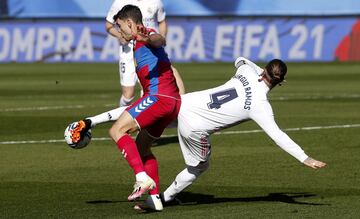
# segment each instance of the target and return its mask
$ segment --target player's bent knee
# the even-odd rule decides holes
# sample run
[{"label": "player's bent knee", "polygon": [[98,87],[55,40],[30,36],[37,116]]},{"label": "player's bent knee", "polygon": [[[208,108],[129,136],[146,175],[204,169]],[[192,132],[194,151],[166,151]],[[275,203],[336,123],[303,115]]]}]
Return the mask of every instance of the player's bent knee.
[{"label": "player's bent knee", "polygon": [[119,118],[112,126],[109,130],[109,134],[114,141],[118,141],[122,136],[128,133],[129,134],[139,129],[137,123],[127,111],[124,111]]},{"label": "player's bent knee", "polygon": [[197,166],[188,166],[187,168],[190,174],[191,173],[195,175],[198,176],[204,172],[208,169],[210,164],[209,160],[208,160],[204,162],[200,162]]},{"label": "player's bent knee", "polygon": [[116,130],[113,125],[108,131],[110,137],[115,141],[117,141],[117,138],[116,140],[117,136],[116,138],[117,135]]},{"label": "player's bent knee", "polygon": [[108,132],[110,136],[115,142],[119,140],[126,132],[125,130],[124,132],[122,127],[119,127],[115,125],[113,125],[109,130]]},{"label": "player's bent knee", "polygon": [[135,86],[122,86],[122,96],[126,99],[133,99],[135,95]]}]

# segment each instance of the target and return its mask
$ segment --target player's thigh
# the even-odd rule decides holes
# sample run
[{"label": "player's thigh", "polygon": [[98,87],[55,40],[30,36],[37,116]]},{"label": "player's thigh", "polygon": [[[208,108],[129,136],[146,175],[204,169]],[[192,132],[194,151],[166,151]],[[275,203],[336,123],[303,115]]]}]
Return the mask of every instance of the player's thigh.
[{"label": "player's thigh", "polygon": [[150,124],[154,123],[158,118],[160,115],[154,113],[154,107],[156,108],[158,100],[159,99],[155,96],[143,96],[137,100],[131,105],[126,109],[126,110],[137,123],[139,128],[143,129]]},{"label": "player's thigh", "polygon": [[151,110],[153,115],[158,115],[156,120],[152,123],[144,127],[148,132],[149,134],[155,138],[156,138],[160,137],[166,127],[168,127],[170,123],[176,119],[179,111],[180,110],[181,100],[177,100],[172,98],[164,97],[160,97],[160,100],[156,108],[155,107]]},{"label": "player's thigh", "polygon": [[178,132],[179,144],[186,164],[190,166],[197,166],[201,162],[207,162],[211,154],[211,148],[210,135],[203,131],[192,130],[191,127],[186,124],[184,124],[182,120],[178,118]]},{"label": "player's thigh", "polygon": [[110,134],[114,141],[118,141],[124,134],[133,132],[137,130],[138,129],[138,125],[127,111],[124,111],[120,116],[117,121],[113,124],[109,131]]},{"label": "player's thigh", "polygon": [[193,175],[199,176],[200,174],[204,172],[209,168],[210,162],[209,160],[205,160],[207,161],[199,162],[197,166],[188,166],[187,168],[189,172],[190,173],[195,174]]}]

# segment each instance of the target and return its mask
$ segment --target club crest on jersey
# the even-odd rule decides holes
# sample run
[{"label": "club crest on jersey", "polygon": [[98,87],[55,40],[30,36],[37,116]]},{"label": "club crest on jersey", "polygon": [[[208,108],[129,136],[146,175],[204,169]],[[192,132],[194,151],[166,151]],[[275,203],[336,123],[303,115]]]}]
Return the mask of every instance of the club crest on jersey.
[{"label": "club crest on jersey", "polygon": [[134,118],[139,114],[155,103],[158,99],[154,96],[149,96],[145,98],[144,99],[134,106],[128,111],[132,116]]}]

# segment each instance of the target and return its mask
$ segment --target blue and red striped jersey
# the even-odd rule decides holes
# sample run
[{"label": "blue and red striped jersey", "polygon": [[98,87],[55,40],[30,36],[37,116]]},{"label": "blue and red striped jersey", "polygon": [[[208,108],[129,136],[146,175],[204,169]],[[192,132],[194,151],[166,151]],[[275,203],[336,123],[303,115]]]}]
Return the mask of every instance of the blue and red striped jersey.
[{"label": "blue and red striped jersey", "polygon": [[[180,98],[179,92],[173,72],[171,68],[171,63],[163,47],[155,48],[149,45],[145,42],[135,41],[134,50],[134,56],[136,68],[136,72],[141,85],[143,86],[144,95],[149,94],[151,95],[158,94],[169,96],[177,98]],[[156,32],[152,29],[148,29],[149,32]]]}]

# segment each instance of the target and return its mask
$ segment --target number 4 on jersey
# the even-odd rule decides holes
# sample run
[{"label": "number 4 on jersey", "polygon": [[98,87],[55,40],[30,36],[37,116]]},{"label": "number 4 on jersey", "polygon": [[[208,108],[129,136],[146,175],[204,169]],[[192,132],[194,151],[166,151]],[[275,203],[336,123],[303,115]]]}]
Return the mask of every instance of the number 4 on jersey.
[{"label": "number 4 on jersey", "polygon": [[211,102],[207,104],[209,109],[214,109],[212,108],[218,109],[220,108],[222,104],[226,103],[238,97],[238,95],[235,88],[230,88],[230,89],[217,92],[216,93],[210,94]]}]

